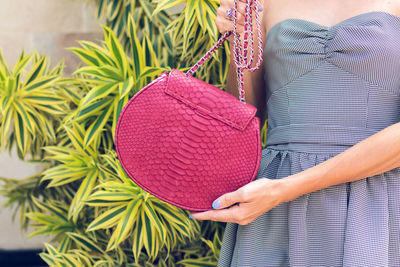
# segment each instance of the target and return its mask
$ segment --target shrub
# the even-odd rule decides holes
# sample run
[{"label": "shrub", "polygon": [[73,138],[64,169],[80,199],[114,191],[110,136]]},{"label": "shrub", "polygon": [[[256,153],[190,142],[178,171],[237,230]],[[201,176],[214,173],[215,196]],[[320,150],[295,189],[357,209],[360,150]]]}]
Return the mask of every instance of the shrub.
[{"label": "shrub", "polygon": [[[41,172],[22,180],[3,178],[2,194],[8,198],[7,206],[14,205],[19,212],[22,227],[32,226],[34,230],[29,236],[47,235],[53,238],[51,243],[47,244],[41,256],[50,266],[216,266],[225,223],[190,220],[186,211],[159,200],[138,187],[125,173],[116,156],[114,142],[115,126],[122,108],[133,95],[162,72],[173,68],[185,70],[192,66],[215,42],[218,36],[214,24],[217,2],[205,0],[187,1],[186,7],[181,13],[169,14],[165,9],[184,1],[164,0],[156,4],[145,0],[135,1],[116,1],[104,0],[98,2],[100,15],[106,12],[108,27],[104,26],[104,40],[99,44],[82,40],[79,47],[69,48],[84,62],[71,77],[64,77],[62,61],[50,70],[48,57],[34,53],[27,55],[23,52],[13,70],[9,68],[0,53],[0,145],[9,149],[16,145],[19,157],[35,163],[40,163],[44,168]],[[228,72],[229,47],[227,43],[213,55],[213,64],[206,63],[196,74],[197,78],[223,88]],[[265,143],[265,126],[262,137]]]}]

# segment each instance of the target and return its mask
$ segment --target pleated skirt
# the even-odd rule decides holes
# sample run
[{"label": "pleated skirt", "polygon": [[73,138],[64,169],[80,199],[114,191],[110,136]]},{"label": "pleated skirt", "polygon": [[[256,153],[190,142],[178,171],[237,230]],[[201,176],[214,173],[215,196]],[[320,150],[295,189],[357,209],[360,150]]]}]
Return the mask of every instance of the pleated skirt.
[{"label": "pleated skirt", "polygon": [[[254,221],[245,226],[234,223],[227,223],[223,238],[218,264],[219,267],[237,266],[241,267],[286,266],[400,266],[400,167],[381,174],[355,181],[336,185],[307,194],[273,208],[263,214]],[[256,179],[263,177],[274,179],[280,179],[312,167],[328,159],[345,150],[345,147],[336,147],[336,151],[319,146],[302,147],[301,150],[293,144],[267,146],[262,151],[262,160]]]}]

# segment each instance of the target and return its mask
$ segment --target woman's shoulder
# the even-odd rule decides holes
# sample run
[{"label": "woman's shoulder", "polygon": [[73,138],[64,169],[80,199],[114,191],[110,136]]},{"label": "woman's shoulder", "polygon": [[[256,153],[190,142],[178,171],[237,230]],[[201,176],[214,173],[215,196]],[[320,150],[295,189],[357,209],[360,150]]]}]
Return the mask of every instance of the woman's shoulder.
[{"label": "woman's shoulder", "polygon": [[395,5],[394,11],[395,10],[394,12],[396,12],[393,14],[399,17],[400,17],[400,0],[394,0],[393,3],[394,1]]}]

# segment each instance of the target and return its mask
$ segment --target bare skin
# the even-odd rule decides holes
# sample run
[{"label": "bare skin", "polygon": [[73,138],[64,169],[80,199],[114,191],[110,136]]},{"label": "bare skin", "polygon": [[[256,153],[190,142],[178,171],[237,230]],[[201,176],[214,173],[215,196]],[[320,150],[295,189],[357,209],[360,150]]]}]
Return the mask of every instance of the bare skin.
[{"label": "bare skin", "polygon": [[[400,122],[384,129],[360,142],[341,153],[309,169],[281,179],[260,178],[232,192],[220,196],[214,203],[219,202],[219,207],[215,210],[191,213],[192,218],[200,220],[210,220],[237,223],[241,225],[249,224],[261,215],[278,205],[309,193],[342,183],[354,181],[369,177],[400,167]],[[383,11],[391,14],[400,17],[400,0],[351,0],[347,1],[339,0],[322,1],[318,0],[304,0],[300,1],[288,0],[275,1],[271,0],[265,0],[261,3],[264,8],[262,19],[263,41],[268,32],[276,23],[289,18],[303,19],[326,26],[331,26],[353,16],[372,11]],[[258,108],[257,115],[263,124],[266,118],[265,95],[265,82],[263,78],[264,66],[255,72],[245,71],[245,81],[246,101]],[[216,24],[221,33],[232,29],[232,22],[225,17],[225,11],[233,6],[233,0],[221,0],[221,4],[218,10]],[[229,70],[227,91],[238,97],[236,81],[236,69],[233,62]],[[239,7],[239,12],[244,12],[244,8]]]}]

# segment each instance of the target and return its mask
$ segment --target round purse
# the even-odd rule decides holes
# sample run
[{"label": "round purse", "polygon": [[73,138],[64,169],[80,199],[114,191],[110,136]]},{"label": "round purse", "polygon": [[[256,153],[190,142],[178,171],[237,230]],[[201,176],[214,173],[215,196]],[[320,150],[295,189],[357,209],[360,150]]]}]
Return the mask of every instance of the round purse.
[{"label": "round purse", "polygon": [[[257,9],[251,5],[257,6],[257,1],[248,0],[246,14],[243,53],[236,27],[237,0],[234,1],[234,31],[226,32],[208,52],[190,69],[185,73],[176,69],[163,73],[133,96],[123,108],[117,123],[115,137],[115,145],[118,158],[127,175],[139,186],[156,197],[175,206],[191,211],[200,211],[211,210],[213,201],[225,193],[234,191],[252,181],[257,174],[261,158],[260,119],[255,116],[257,109],[244,101],[243,69],[256,70],[262,62],[262,42]],[[215,86],[191,76],[204,62],[226,39],[231,33],[235,33],[235,61],[237,68],[238,87],[240,95],[239,99]],[[247,61],[247,31],[253,29],[250,21],[252,8],[255,10],[259,36],[259,55],[256,67],[250,68],[252,60]]]}]

